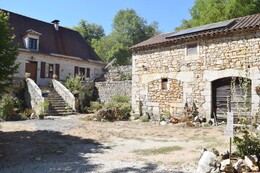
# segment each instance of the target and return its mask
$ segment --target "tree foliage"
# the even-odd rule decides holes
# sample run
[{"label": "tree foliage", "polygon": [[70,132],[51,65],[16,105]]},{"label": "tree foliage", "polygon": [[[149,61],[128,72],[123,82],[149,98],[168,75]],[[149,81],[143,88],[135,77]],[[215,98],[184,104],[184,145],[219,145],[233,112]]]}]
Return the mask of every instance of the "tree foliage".
[{"label": "tree foliage", "polygon": [[192,18],[189,20],[183,20],[181,26],[174,29],[179,30],[194,27],[207,24],[221,21],[230,19],[244,16],[253,14],[260,13],[260,0],[196,0],[194,6],[190,9],[190,13]]},{"label": "tree foliage", "polygon": [[112,32],[108,35],[99,40],[95,39],[92,43],[93,47],[97,53],[105,62],[109,62],[115,58],[116,60],[116,64],[122,65],[131,64],[131,53],[128,47],[130,47],[151,37],[160,32],[158,30],[158,25],[155,21],[152,24],[148,25],[146,20],[139,16],[137,14],[133,9],[127,9],[125,10],[121,10],[115,15],[112,26]]},{"label": "tree foliage", "polygon": [[8,14],[2,11],[0,11],[0,59],[0,92],[4,90],[5,87],[9,86],[11,79],[12,81],[12,76],[17,70],[19,65],[14,63],[18,54],[18,46],[13,44],[14,37],[15,36],[11,34],[11,29],[8,20],[10,19],[9,18]]},{"label": "tree foliage", "polygon": [[88,43],[91,44],[92,40],[94,39],[98,40],[105,36],[104,30],[102,26],[94,23],[89,23],[85,20],[82,19],[78,24],[79,25],[72,28],[73,29],[79,32]]}]

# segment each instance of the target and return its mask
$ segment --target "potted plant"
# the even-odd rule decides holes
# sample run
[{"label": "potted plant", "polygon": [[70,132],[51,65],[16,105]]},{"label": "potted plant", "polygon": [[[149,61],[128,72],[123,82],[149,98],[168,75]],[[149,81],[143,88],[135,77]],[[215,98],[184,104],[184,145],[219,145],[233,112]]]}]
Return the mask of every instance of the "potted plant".
[{"label": "potted plant", "polygon": [[39,115],[39,119],[44,119],[45,114],[46,116],[46,111],[47,111],[49,106],[49,102],[45,101],[43,102],[41,102],[41,109]]}]

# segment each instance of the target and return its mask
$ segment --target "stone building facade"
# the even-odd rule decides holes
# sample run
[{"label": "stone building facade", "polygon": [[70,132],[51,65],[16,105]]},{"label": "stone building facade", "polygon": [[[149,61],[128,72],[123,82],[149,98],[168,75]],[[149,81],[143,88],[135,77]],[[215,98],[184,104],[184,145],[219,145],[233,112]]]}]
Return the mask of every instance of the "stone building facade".
[{"label": "stone building facade", "polygon": [[35,19],[11,12],[6,11],[9,15],[9,23],[11,28],[12,26],[11,34],[15,35],[14,44],[18,45],[19,54],[15,63],[19,63],[19,67],[18,71],[15,75],[16,79],[25,79],[25,73],[30,73],[30,78],[39,86],[46,86],[51,82],[54,75],[57,75],[59,80],[64,80],[69,76],[73,77],[76,75],[80,75],[87,79],[94,80],[103,75],[103,69],[106,65],[79,33],[79,32],[60,26],[58,20],[55,20],[49,23]]},{"label": "stone building facade", "polygon": [[[222,89],[231,84],[224,81],[228,80],[231,81],[233,77],[240,77],[249,81],[249,90],[248,95],[251,115],[253,116],[258,112],[259,106],[259,97],[255,91],[255,87],[260,85],[260,14],[256,14],[227,21],[213,24],[195,28],[184,30],[178,32],[162,34],[156,36],[136,45],[131,48],[133,52],[132,83],[132,108],[134,112],[142,114],[146,112],[158,115],[168,112],[175,116],[180,116],[183,112],[185,103],[191,106],[195,104],[198,109],[199,115],[206,117],[208,119],[213,117],[213,113],[218,114],[224,110],[222,104],[231,104],[226,107],[234,107],[236,103],[230,92],[231,89]],[[241,91],[237,94],[241,97],[245,92]],[[241,84],[236,83],[238,89]],[[230,99],[230,101],[225,101],[225,99]]]}]

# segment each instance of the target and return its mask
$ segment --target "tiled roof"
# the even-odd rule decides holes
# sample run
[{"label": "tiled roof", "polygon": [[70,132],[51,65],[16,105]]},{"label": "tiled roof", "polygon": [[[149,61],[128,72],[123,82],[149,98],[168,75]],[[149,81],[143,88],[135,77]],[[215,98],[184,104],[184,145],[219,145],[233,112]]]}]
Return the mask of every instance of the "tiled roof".
[{"label": "tiled roof", "polygon": [[18,43],[20,49],[26,49],[24,43],[23,38],[29,30],[40,34],[39,45],[39,53],[51,55],[55,54],[56,55],[62,55],[67,57],[69,56],[86,61],[91,60],[98,61],[102,61],[100,58],[93,50],[90,46],[83,38],[79,33],[73,30],[59,26],[59,31],[55,30],[54,25],[50,23],[45,22],[17,14],[11,12],[5,11],[9,13],[9,21],[10,25],[15,29],[11,32],[16,35],[15,39],[15,43]]},{"label": "tiled roof", "polygon": [[175,32],[168,33],[162,34],[157,35],[149,39],[135,45],[130,48],[130,49],[134,51],[150,49],[156,48],[156,47],[164,45],[169,45],[173,43],[178,43],[178,41],[197,39],[203,37],[213,37],[220,36],[220,35],[233,33],[239,31],[239,32],[243,31],[245,32],[248,30],[260,29],[260,14],[257,14],[253,15],[237,18],[229,25],[227,27],[217,28],[209,30],[205,30],[197,32],[175,36],[176,37],[168,37],[174,34]]}]

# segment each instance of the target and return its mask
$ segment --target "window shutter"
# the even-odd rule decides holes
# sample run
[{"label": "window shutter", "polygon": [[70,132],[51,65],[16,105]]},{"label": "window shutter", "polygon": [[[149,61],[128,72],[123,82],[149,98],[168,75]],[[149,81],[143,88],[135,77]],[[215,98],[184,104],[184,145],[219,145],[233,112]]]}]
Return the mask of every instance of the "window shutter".
[{"label": "window shutter", "polygon": [[90,78],[90,68],[86,68],[86,72],[87,70],[86,74],[86,78]]},{"label": "window shutter", "polygon": [[78,68],[79,67],[75,66],[74,71],[74,75],[75,77],[78,73]]},{"label": "window shutter", "polygon": [[41,78],[45,78],[45,70],[46,62],[41,62],[41,71],[40,76]]},{"label": "window shutter", "polygon": [[55,74],[58,76],[58,80],[60,76],[59,77],[60,65],[58,64],[56,64],[55,70]]}]

